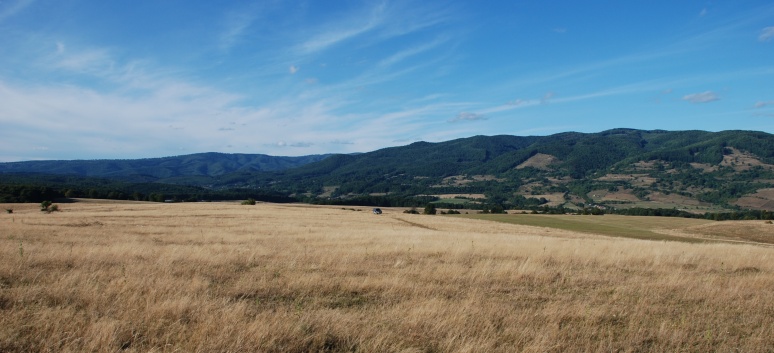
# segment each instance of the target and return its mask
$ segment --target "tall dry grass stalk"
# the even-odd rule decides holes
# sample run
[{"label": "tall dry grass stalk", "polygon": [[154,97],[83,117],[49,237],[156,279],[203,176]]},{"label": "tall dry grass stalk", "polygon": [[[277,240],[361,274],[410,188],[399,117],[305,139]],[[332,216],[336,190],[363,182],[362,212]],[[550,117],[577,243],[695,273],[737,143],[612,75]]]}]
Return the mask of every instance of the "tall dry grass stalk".
[{"label": "tall dry grass stalk", "polygon": [[60,213],[42,214],[34,207],[14,206],[14,213],[0,217],[0,352],[114,352],[415,352],[720,351],[771,352],[774,342],[774,249],[748,245],[657,242],[591,236],[561,231],[447,217],[407,215],[388,209],[382,216],[333,208],[261,204],[254,206],[214,203],[180,204],[116,204],[80,203],[66,205]]}]

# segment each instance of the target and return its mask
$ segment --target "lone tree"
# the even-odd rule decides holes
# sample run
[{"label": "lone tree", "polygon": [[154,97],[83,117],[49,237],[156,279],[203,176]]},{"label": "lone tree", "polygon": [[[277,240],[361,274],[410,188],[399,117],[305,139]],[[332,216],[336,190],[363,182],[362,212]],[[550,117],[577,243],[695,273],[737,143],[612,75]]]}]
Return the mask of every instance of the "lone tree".
[{"label": "lone tree", "polygon": [[436,204],[428,203],[424,209],[424,211],[423,213],[427,215],[435,215],[437,212],[435,205]]},{"label": "lone tree", "polygon": [[51,201],[44,201],[42,202],[41,203],[41,211],[44,212],[49,213],[59,211],[58,205],[54,205]]}]

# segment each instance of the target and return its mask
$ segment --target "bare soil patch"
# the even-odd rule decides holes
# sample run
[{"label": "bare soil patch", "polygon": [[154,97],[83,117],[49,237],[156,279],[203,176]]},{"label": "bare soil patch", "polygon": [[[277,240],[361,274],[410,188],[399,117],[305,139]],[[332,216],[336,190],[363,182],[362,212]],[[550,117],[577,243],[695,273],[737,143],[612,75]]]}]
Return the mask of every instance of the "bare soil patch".
[{"label": "bare soil patch", "polygon": [[550,170],[552,165],[556,163],[560,162],[560,160],[554,156],[546,154],[538,153],[531,157],[522,163],[517,166],[516,169],[522,169],[530,167],[542,170]]}]

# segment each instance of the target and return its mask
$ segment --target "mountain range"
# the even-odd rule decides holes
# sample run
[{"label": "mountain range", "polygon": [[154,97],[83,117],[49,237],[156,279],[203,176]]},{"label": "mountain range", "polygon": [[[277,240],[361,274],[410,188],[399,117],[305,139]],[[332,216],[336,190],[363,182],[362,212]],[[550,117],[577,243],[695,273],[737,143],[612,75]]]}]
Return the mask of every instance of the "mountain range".
[{"label": "mountain range", "polygon": [[201,188],[205,190],[258,190],[310,202],[354,202],[365,203],[425,196],[444,206],[477,208],[490,203],[510,208],[543,207],[565,207],[666,208],[700,212],[740,209],[774,210],[774,135],[753,131],[724,131],[718,132],[614,129],[596,133],[569,132],[545,136],[477,136],[436,143],[420,142],[358,154],[339,154],[296,157],[274,157],[262,155],[210,153],[142,160],[42,161],[0,163],[0,181],[28,173],[67,175],[71,177],[107,178],[127,183],[149,183]]},{"label": "mountain range", "polygon": [[252,172],[275,171],[293,168],[322,160],[330,155],[313,155],[297,157],[282,157],[259,154],[236,154],[214,153],[210,152],[168,157],[139,159],[73,160],[55,160],[0,163],[0,173],[38,173],[62,175],[74,175],[118,179],[126,181],[139,182],[147,181],[162,182],[166,179],[180,177],[201,176],[214,177],[235,172]]}]

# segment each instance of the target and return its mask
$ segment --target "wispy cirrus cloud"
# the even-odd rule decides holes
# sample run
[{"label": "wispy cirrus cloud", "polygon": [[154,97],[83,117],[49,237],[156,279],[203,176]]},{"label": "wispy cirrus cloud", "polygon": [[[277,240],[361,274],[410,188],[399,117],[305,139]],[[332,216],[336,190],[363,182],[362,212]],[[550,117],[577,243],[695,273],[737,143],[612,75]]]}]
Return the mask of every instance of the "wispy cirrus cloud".
[{"label": "wispy cirrus cloud", "polygon": [[12,17],[16,15],[36,1],[34,0],[18,0],[14,1],[13,0],[7,1],[0,2],[0,22],[1,22],[8,18]]},{"label": "wispy cirrus cloud", "polygon": [[705,91],[705,92],[690,94],[683,96],[682,100],[692,103],[696,104],[703,103],[707,103],[720,100],[720,97],[715,93],[711,91]]},{"label": "wispy cirrus cloud", "polygon": [[754,107],[757,109],[763,108],[770,105],[774,105],[774,101],[759,101],[755,103]]},{"label": "wispy cirrus cloud", "polygon": [[774,26],[770,26],[772,27],[767,27],[762,29],[760,34],[758,38],[759,41],[765,42],[771,40],[774,36]]},{"label": "wispy cirrus cloud", "polygon": [[290,147],[295,148],[307,148],[311,147],[315,144],[311,142],[293,142],[289,143],[285,141],[281,141],[269,146],[274,146],[282,148]]},{"label": "wispy cirrus cloud", "polygon": [[303,55],[323,51],[338,44],[373,30],[384,23],[384,19],[385,4],[380,4],[372,8],[364,10],[360,10],[352,14],[347,18],[332,22],[325,25],[317,30],[317,34],[297,45],[295,49],[297,53]]},{"label": "wispy cirrus cloud", "polygon": [[486,120],[486,117],[482,114],[470,112],[460,112],[453,118],[448,121],[452,123],[464,121],[475,121]]},{"label": "wispy cirrus cloud", "polygon": [[224,21],[224,28],[219,36],[219,45],[221,50],[228,50],[241,40],[245,32],[258,17],[254,9],[241,9],[228,12]]},{"label": "wispy cirrus cloud", "polygon": [[[370,7],[359,9],[346,14],[334,22],[325,23],[314,30],[317,34],[305,39],[295,46],[294,50],[297,55],[307,55],[322,52],[339,44],[369,34],[365,41],[373,43],[412,33],[447,22],[451,17],[448,10],[431,6],[423,6],[417,3],[409,4],[401,2],[394,2],[390,3],[385,1]],[[421,52],[422,47],[412,49]],[[410,55],[411,48],[404,55]],[[363,43],[366,47],[369,43]]]},{"label": "wispy cirrus cloud", "polygon": [[396,53],[386,58],[379,62],[379,65],[385,67],[394,65],[411,57],[417,55],[435,48],[444,43],[448,41],[448,38],[439,38],[431,42],[425,43],[421,45],[409,48]]}]

